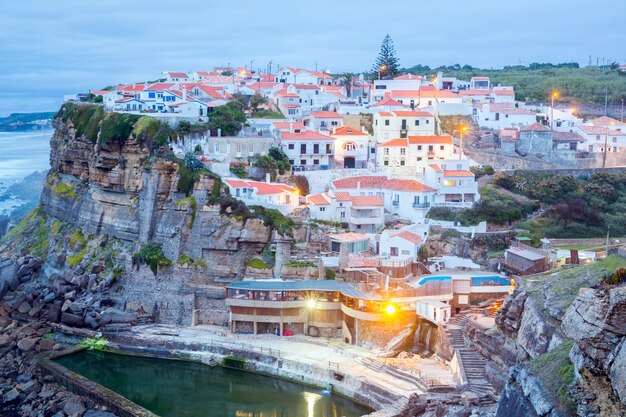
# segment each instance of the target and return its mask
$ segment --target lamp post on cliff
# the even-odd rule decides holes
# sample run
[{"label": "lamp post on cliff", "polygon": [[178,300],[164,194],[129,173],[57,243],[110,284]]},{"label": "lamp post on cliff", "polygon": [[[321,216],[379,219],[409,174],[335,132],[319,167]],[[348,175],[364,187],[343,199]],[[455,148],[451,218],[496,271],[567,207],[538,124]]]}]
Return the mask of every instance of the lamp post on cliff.
[{"label": "lamp post on cliff", "polygon": [[[606,161],[607,153],[608,143],[609,125],[605,126],[605,139],[603,157],[603,163],[602,167],[605,168],[606,166]],[[611,122],[610,125],[612,125],[615,123]]]},{"label": "lamp post on cliff", "polygon": [[462,126],[460,130],[460,159],[462,159],[463,153],[463,135],[467,128],[466,126]]},{"label": "lamp post on cliff", "polygon": [[378,76],[379,81],[381,78],[381,71],[385,71],[387,68],[388,67],[384,64],[379,67]]},{"label": "lamp post on cliff", "polygon": [[559,97],[559,93],[557,91],[553,91],[551,97],[551,113],[550,122],[551,130],[554,130],[554,101]]}]

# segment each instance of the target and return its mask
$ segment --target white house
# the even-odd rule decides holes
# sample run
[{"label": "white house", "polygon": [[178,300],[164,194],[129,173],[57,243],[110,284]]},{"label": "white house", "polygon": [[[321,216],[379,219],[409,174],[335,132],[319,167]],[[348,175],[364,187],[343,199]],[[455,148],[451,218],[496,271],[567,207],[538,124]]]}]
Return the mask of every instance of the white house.
[{"label": "white house", "polygon": [[277,82],[287,84],[300,84],[323,85],[331,85],[333,80],[332,76],[324,73],[310,70],[295,68],[286,68],[280,68],[276,74],[274,81]]},{"label": "white house", "polygon": [[307,196],[307,201],[310,217],[314,219],[339,222],[344,223],[348,223],[350,231],[356,231],[362,233],[374,233],[384,226],[384,204],[381,196],[369,196],[351,195],[347,192],[336,192],[332,189],[327,192]]},{"label": "white house", "polygon": [[473,111],[474,119],[481,128],[495,129],[500,130],[514,128],[522,128],[537,122],[537,118],[538,114],[527,109],[515,107],[515,105],[510,103],[475,103]]},{"label": "white house", "polygon": [[425,185],[413,179],[391,179],[386,176],[355,176],[336,180],[331,183],[330,188],[336,192],[343,191],[347,192],[352,196],[379,196],[383,199],[385,210],[392,214],[396,215],[400,218],[412,220],[418,218],[424,218],[428,211],[436,193],[436,189]]},{"label": "white house", "polygon": [[281,147],[287,155],[294,170],[310,170],[329,169],[334,166],[335,138],[310,130],[305,130],[298,133],[294,131],[280,131],[280,137]]},{"label": "white house", "polygon": [[424,78],[420,76],[411,74],[405,74],[389,80],[374,80],[373,89],[371,96],[372,101],[378,101],[384,98],[386,94],[398,90],[419,90],[425,82]]},{"label": "white house", "polygon": [[433,115],[427,112],[414,110],[396,110],[391,112],[386,111],[375,113],[373,119],[373,124],[374,142],[380,143],[397,138],[405,138],[409,136],[421,136],[434,135],[435,129],[435,120]]},{"label": "white house", "polygon": [[332,130],[331,137],[335,138],[335,167],[352,168],[366,168],[369,155],[369,135],[360,130],[348,126],[344,126]]},{"label": "white house", "polygon": [[187,73],[183,72],[168,71],[164,71],[163,73],[162,71],[162,75],[166,80],[168,82],[187,82],[192,81],[192,79]]},{"label": "white house", "polygon": [[409,107],[398,101],[393,99],[387,96],[373,104],[370,105],[371,108],[378,112],[390,112],[398,110],[403,110]]},{"label": "white house", "polygon": [[410,136],[406,138],[393,139],[376,146],[376,168],[392,173],[403,175],[412,175],[416,173],[421,161],[440,160],[452,158],[454,153],[454,146],[451,136]]},{"label": "white house", "polygon": [[429,226],[417,224],[412,224],[398,229],[384,230],[381,234],[379,242],[379,254],[384,257],[397,258],[408,258],[417,259],[418,255],[419,249],[427,239]]},{"label": "white house", "polygon": [[228,187],[231,195],[249,205],[258,205],[279,210],[284,214],[292,212],[299,204],[299,194],[297,189],[288,185],[280,183],[273,183],[239,179],[237,178],[226,178],[224,181]]},{"label": "white house", "polygon": [[470,90],[490,90],[491,86],[490,80],[489,77],[472,77],[470,80]]},{"label": "white house", "polygon": [[293,120],[302,117],[302,111],[300,101],[300,97],[297,95],[293,86],[288,86],[287,88],[276,92],[274,95],[277,108],[281,111],[286,118]]},{"label": "white house", "polygon": [[465,159],[453,160],[437,161],[423,166],[421,170],[420,175],[424,178],[424,182],[437,191],[436,195],[432,203],[433,206],[461,207],[471,207],[475,202],[480,200],[480,195],[478,191],[478,185],[475,179],[475,175],[469,170],[469,160]]},{"label": "white house", "polygon": [[339,113],[331,111],[314,111],[310,113],[307,119],[305,119],[305,124],[309,129],[321,131],[330,131],[337,128],[341,127],[343,124],[343,117]]}]

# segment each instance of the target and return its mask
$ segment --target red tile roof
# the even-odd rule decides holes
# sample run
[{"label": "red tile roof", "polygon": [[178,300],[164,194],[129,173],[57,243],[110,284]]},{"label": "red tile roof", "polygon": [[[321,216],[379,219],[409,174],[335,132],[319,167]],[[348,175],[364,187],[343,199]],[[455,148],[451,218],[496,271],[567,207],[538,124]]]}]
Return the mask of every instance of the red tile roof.
[{"label": "red tile roof", "polygon": [[381,206],[385,206],[383,202],[382,197],[378,196],[351,196],[352,206],[359,207]]},{"label": "red tile roof", "polygon": [[444,172],[444,176],[447,177],[472,177],[476,176],[470,171],[464,170],[445,170]]},{"label": "red tile roof", "polygon": [[423,184],[422,184],[415,180],[389,179],[384,176],[359,176],[346,178],[333,181],[333,184],[336,189],[348,189],[357,188],[358,184],[362,188],[380,188],[391,189],[401,191],[407,191],[430,192],[436,190]]},{"label": "red tile roof", "polygon": [[367,136],[367,134],[362,132],[361,130],[357,129],[347,126],[343,126],[334,130],[331,136]]},{"label": "red tile roof", "polygon": [[407,147],[408,145],[408,140],[405,138],[396,138],[398,139],[393,139],[377,145],[377,146],[382,147]]},{"label": "red tile roof", "polygon": [[167,90],[171,88],[176,84],[172,83],[156,83],[146,87],[145,90],[161,92]]},{"label": "red tile roof", "polygon": [[309,113],[311,116],[317,118],[343,118],[341,117],[343,116],[336,112],[328,111],[317,111]]},{"label": "red tile roof", "polygon": [[318,205],[329,205],[330,203],[326,198],[324,194],[322,193],[320,194],[315,194],[307,196],[307,201],[309,204]]},{"label": "red tile roof", "polygon": [[393,112],[396,116],[415,117],[432,117],[434,116],[430,113],[423,111],[402,111],[398,110]]},{"label": "red tile roof", "polygon": [[500,89],[496,90],[494,89],[493,91],[495,95],[514,96],[514,92],[513,90],[505,89]]},{"label": "red tile roof", "polygon": [[372,107],[393,106],[399,107],[403,107],[405,106],[401,103],[391,98],[383,98],[383,99],[376,103],[372,105]]},{"label": "red tile roof", "polygon": [[434,171],[438,173],[442,173],[443,171],[443,170],[439,165],[435,164],[429,164],[429,167],[433,169]]},{"label": "red tile roof", "polygon": [[167,72],[167,73],[169,77],[184,78],[189,78],[188,74],[187,74],[183,72]]},{"label": "red tile roof", "polygon": [[420,97],[419,96],[421,91],[417,90],[393,90],[391,93],[391,97],[406,98]]},{"label": "red tile roof", "polygon": [[291,130],[289,129],[298,130],[305,130],[305,127],[303,123],[299,122],[273,122],[273,125],[276,129],[281,130]]},{"label": "red tile roof", "polygon": [[352,232],[348,232],[346,233],[332,234],[328,234],[329,238],[337,240],[344,242],[353,242],[365,240],[369,240],[368,236],[364,234]]},{"label": "red tile roof", "polygon": [[521,131],[537,131],[539,132],[552,131],[547,127],[538,122],[536,122],[522,129]]},{"label": "red tile roof", "polygon": [[351,197],[349,193],[349,192],[336,191],[335,196],[336,201],[341,202],[349,202],[351,201]]},{"label": "red tile roof", "polygon": [[408,140],[410,144],[452,144],[453,142],[451,136],[409,136]]},{"label": "red tile roof", "polygon": [[306,130],[299,133],[294,133],[287,131],[281,131],[281,140],[315,140],[334,141],[335,138],[310,130]]},{"label": "red tile roof", "polygon": [[606,116],[602,116],[602,117],[597,118],[590,121],[592,125],[597,126],[604,126],[617,125],[624,124],[617,120]]},{"label": "red tile roof", "polygon": [[432,91],[424,90],[420,90],[420,97],[431,98],[458,98],[459,96],[458,94],[448,90],[430,90]]},{"label": "red tile roof", "polygon": [[418,244],[422,242],[422,238],[418,235],[412,232],[408,231],[403,231],[390,236],[391,237],[398,237],[406,240],[412,243],[417,244]]},{"label": "red tile roof", "polygon": [[285,184],[277,183],[267,183],[263,182],[246,180],[230,179],[225,179],[226,183],[230,186],[236,188],[244,187],[256,189],[258,195],[279,194],[285,192],[290,192],[294,193],[298,191],[294,188]]},{"label": "red tile roof", "polygon": [[462,96],[477,95],[483,95],[487,96],[491,94],[490,90],[462,90],[458,93]]}]

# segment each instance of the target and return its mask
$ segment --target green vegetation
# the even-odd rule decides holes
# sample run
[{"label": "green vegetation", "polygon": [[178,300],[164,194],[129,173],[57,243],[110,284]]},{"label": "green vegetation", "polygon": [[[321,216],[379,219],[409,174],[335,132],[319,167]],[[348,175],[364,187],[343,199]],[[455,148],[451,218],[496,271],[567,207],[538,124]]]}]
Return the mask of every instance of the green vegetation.
[{"label": "green vegetation", "polygon": [[316,267],[316,265],[314,263],[310,262],[288,262],[290,263],[286,263],[282,266],[291,267]]},{"label": "green vegetation", "polygon": [[256,118],[275,119],[284,119],[284,115],[281,113],[277,111],[264,110],[260,110],[252,115]]},{"label": "green vegetation", "polygon": [[214,130],[221,129],[222,136],[234,136],[241,130],[243,123],[247,121],[245,114],[243,113],[241,103],[232,100],[231,102],[214,108],[210,115],[210,120],[208,125],[209,129]]},{"label": "green vegetation", "polygon": [[179,257],[178,262],[177,262],[179,266],[183,266],[186,265],[195,269],[207,268],[206,267],[206,263],[201,259],[195,259],[185,254],[183,254]]},{"label": "green vegetation", "polygon": [[482,221],[498,224],[510,224],[514,221],[522,219],[534,211],[539,207],[539,203],[520,196],[515,196],[498,189],[490,186],[487,186],[480,189],[481,198],[479,202],[475,203],[473,207],[468,209],[455,210],[445,207],[432,207],[428,215],[431,219],[450,221],[456,221],[466,226],[480,223]]},{"label": "green vegetation", "polygon": [[109,342],[106,338],[96,337],[94,338],[84,338],[79,344],[79,346],[84,348],[88,350],[98,350],[100,351],[105,350]]},{"label": "green vegetation", "polygon": [[86,248],[84,248],[79,252],[66,258],[67,264],[71,267],[75,267],[79,265],[82,261],[87,253]]},{"label": "green vegetation", "polygon": [[626,212],[626,173],[597,173],[589,177],[576,177],[569,175],[562,176],[539,172],[519,172],[514,175],[500,174],[495,177],[495,184],[512,192],[542,202],[547,205],[545,212],[541,217],[529,222],[521,223],[519,227],[530,231],[533,238],[547,237],[552,238],[567,238],[600,237],[605,236],[608,228],[613,236],[626,236],[626,222],[623,217]]},{"label": "green vegetation", "polygon": [[99,139],[99,144],[106,144],[115,141],[122,143],[130,136],[133,131],[133,127],[140,117],[140,116],[130,114],[116,113],[107,113],[102,121]]},{"label": "green vegetation", "polygon": [[77,228],[78,229],[75,229],[72,235],[71,234],[69,245],[70,249],[78,249],[83,248],[86,246],[86,242],[83,234],[81,230]]},{"label": "green vegetation", "polygon": [[626,284],[626,268],[619,268],[615,272],[606,275],[600,280],[600,284],[608,287],[613,286],[618,286]]},{"label": "green vegetation", "polygon": [[44,261],[49,247],[49,230],[46,223],[48,218],[41,206],[37,206],[32,212],[25,217],[15,226],[8,231],[0,240],[0,246],[10,243],[13,250],[17,253],[22,249],[26,249],[35,257]]},{"label": "green vegetation", "polygon": [[255,258],[254,258],[247,263],[247,267],[248,266],[255,269],[268,269],[272,267],[268,265],[261,259]]},{"label": "green vegetation", "polygon": [[607,68],[588,67],[580,69],[576,63],[556,64],[539,64],[535,63],[528,66],[512,66],[497,70],[477,69],[467,65],[463,66],[457,65],[430,69],[425,66],[416,66],[406,69],[402,72],[415,73],[429,77],[435,77],[438,71],[442,71],[444,75],[469,81],[472,76],[488,76],[494,85],[502,84],[515,86],[516,100],[548,101],[552,92],[557,89],[561,94],[560,102],[587,102],[604,103],[605,91],[608,91],[609,104],[619,104],[621,99],[626,99],[626,78],[617,71]]},{"label": "green vegetation", "polygon": [[277,231],[279,234],[292,236],[295,223],[292,219],[284,215],[279,211],[275,209],[269,209],[259,206],[250,206],[250,209],[253,211],[254,217],[262,219],[265,226]]},{"label": "green vegetation", "polygon": [[419,250],[418,251],[418,259],[420,262],[424,262],[428,260],[429,256],[429,254],[428,250],[426,246],[420,246]]},{"label": "green vegetation", "polygon": [[510,241],[515,238],[515,232],[504,234],[484,234],[475,236],[470,242],[470,247],[474,248],[481,247],[486,247],[490,251],[502,251],[508,248]]},{"label": "green vegetation", "polygon": [[336,272],[332,269],[326,267],[325,270],[325,279],[328,280],[335,280],[336,278]]},{"label": "green vegetation", "polygon": [[269,150],[267,155],[261,156],[257,156],[253,164],[256,167],[263,169],[264,173],[269,173],[272,181],[274,181],[278,174],[283,175],[291,169],[288,157],[281,148],[273,146]]},{"label": "green vegetation", "polygon": [[493,175],[495,171],[494,170],[492,166],[488,165],[482,167],[474,166],[470,167],[470,171],[475,174],[475,179],[479,179],[481,177],[485,175]]},{"label": "green vegetation", "polygon": [[248,170],[246,169],[244,165],[240,164],[237,164],[230,166],[229,171],[237,177],[240,178],[248,178],[249,174]]},{"label": "green vegetation", "polygon": [[56,238],[59,234],[63,226],[63,222],[62,222],[59,220],[55,220],[52,225],[51,230],[52,235]]},{"label": "green vegetation", "polygon": [[193,228],[195,222],[197,210],[197,202],[193,196],[188,196],[176,202],[176,206],[187,206],[192,209],[191,216],[191,222],[189,228]]},{"label": "green vegetation", "polygon": [[172,266],[173,262],[165,256],[161,247],[155,244],[148,242],[142,247],[140,251],[133,255],[133,263],[144,263],[149,266],[153,273],[156,275],[159,268],[168,268]]},{"label": "green vegetation", "polygon": [[77,194],[73,186],[61,182],[54,186],[52,190],[53,193],[58,196],[69,200],[73,200],[75,199]]},{"label": "green vegetation", "polygon": [[189,195],[193,190],[194,186],[200,179],[201,175],[207,175],[214,178],[218,177],[207,169],[203,167],[202,163],[197,158],[194,153],[188,153],[184,160],[170,155],[170,159],[179,165],[177,188],[177,191]]},{"label": "green vegetation", "polygon": [[399,60],[396,56],[395,48],[392,40],[389,34],[387,34],[382,42],[379,54],[371,70],[372,78],[392,79],[399,74]]},{"label": "green vegetation", "polygon": [[76,130],[76,136],[79,137],[84,136],[93,143],[97,142],[100,124],[104,117],[105,113],[104,109],[100,106],[85,104],[65,103],[60,109],[54,118],[61,118],[63,122],[71,121],[73,126]]},{"label": "green vegetation", "polygon": [[232,356],[225,356],[223,359],[222,365],[226,367],[244,370],[248,369],[248,365],[245,359]]},{"label": "green vegetation", "polygon": [[570,340],[566,340],[551,351],[538,356],[531,360],[530,364],[530,368],[533,374],[537,376],[557,407],[561,411],[565,411],[567,415],[572,415],[574,410],[574,405],[570,397],[569,389],[574,380],[574,367],[569,358],[569,353],[574,343]]}]

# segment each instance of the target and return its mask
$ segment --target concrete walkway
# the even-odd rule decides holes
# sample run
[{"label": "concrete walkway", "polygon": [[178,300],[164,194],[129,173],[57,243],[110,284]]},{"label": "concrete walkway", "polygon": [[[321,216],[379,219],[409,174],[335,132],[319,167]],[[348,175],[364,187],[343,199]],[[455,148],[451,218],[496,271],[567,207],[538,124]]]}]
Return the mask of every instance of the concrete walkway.
[{"label": "concrete walkway", "polygon": [[[339,340],[305,337],[307,336],[280,337],[273,335],[231,335],[225,328],[218,326],[207,326],[183,327],[160,325],[146,325],[133,327],[134,337],[140,340],[156,340],[217,345],[260,352],[318,367],[337,370],[378,386],[393,394],[407,398],[414,393],[420,394],[424,392],[414,384],[396,377],[386,372],[377,371],[365,365],[368,359],[376,359],[376,354],[362,347],[345,344]],[[433,359],[420,359],[420,369],[423,376],[437,379],[451,386],[455,385],[452,375],[447,367]]]}]

